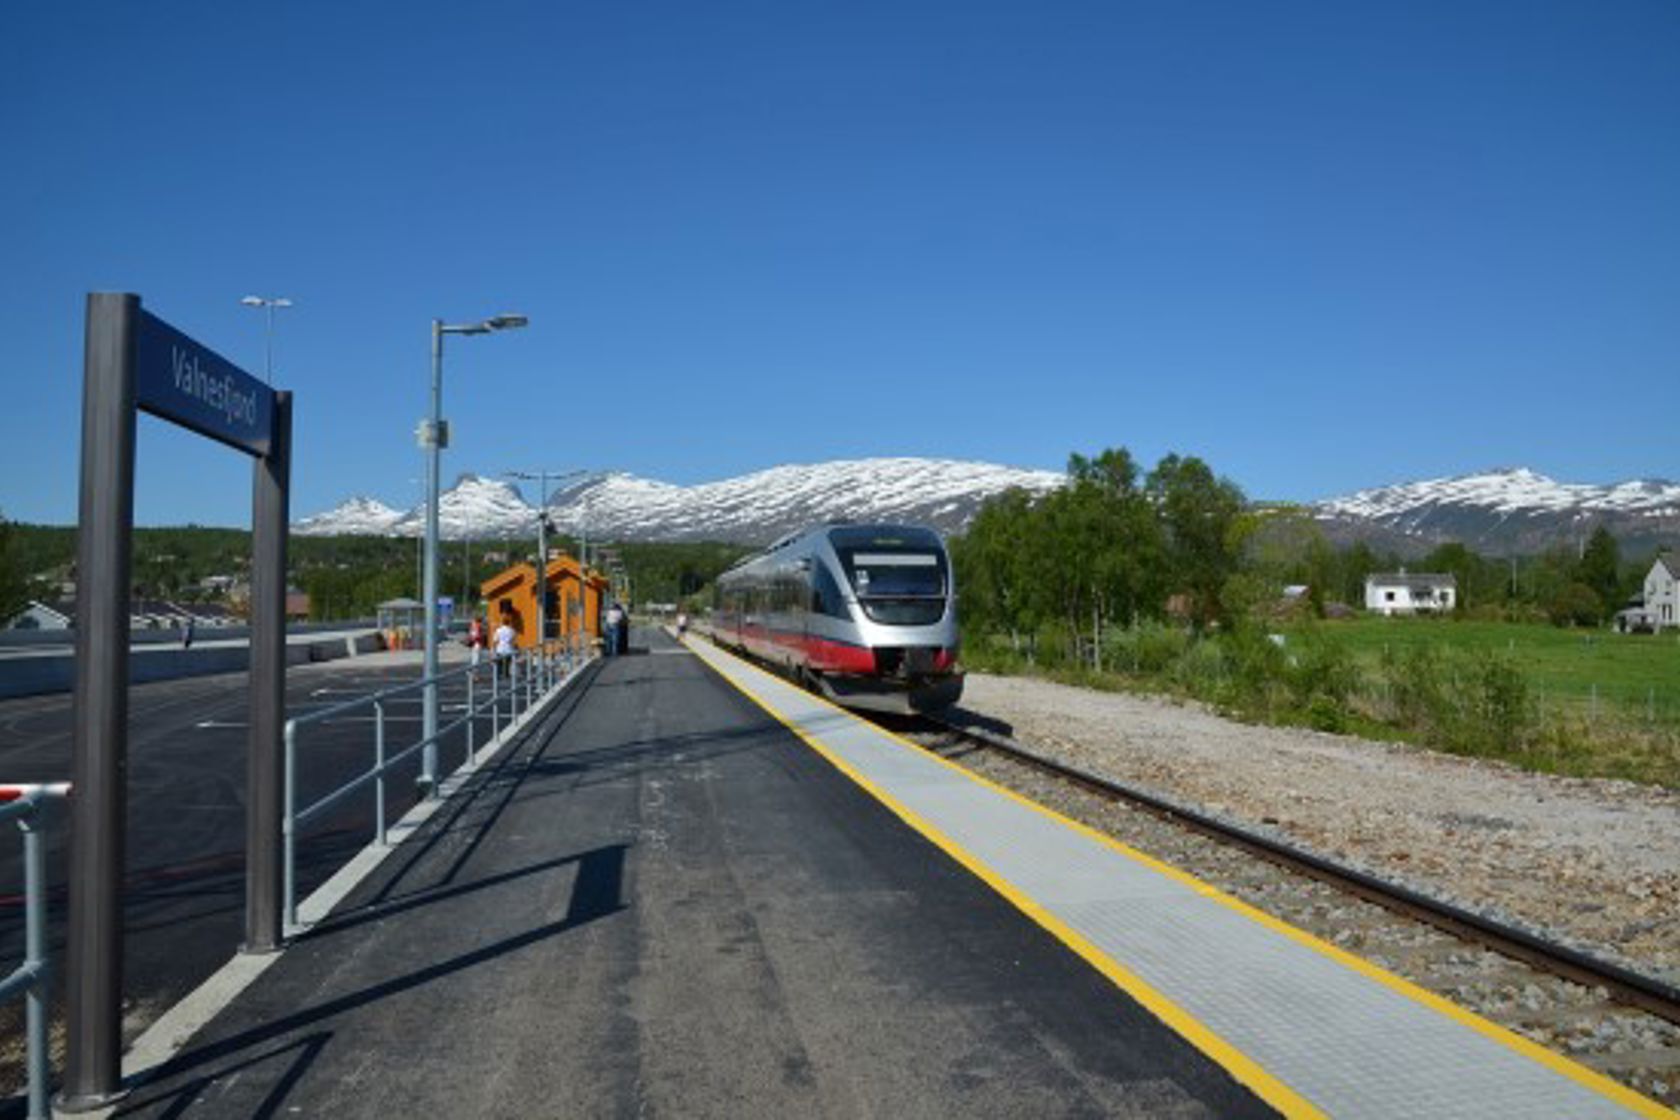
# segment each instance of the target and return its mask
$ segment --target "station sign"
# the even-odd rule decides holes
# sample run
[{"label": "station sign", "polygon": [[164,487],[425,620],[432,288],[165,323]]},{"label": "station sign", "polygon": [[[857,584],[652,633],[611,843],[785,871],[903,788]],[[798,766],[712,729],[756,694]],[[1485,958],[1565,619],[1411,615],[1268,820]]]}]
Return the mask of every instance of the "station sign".
[{"label": "station sign", "polygon": [[259,457],[268,455],[273,441],[274,390],[229,361],[143,309],[138,313],[135,376],[136,405],[142,410]]}]

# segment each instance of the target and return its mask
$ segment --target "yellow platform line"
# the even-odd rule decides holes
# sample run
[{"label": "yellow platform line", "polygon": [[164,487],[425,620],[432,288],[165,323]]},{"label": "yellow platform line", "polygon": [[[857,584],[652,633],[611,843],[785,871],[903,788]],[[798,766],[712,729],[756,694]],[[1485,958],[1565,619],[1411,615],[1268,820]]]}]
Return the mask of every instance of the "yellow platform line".
[{"label": "yellow platform line", "polygon": [[[1102,951],[935,826],[877,784],[761,696],[714,665],[710,668],[899,817],[1057,938],[1271,1106],[1289,1117],[1324,1117],[1325,1113],[1199,1020]],[[1416,984],[1252,906],[1179,869],[926,750],[899,735],[871,723],[871,730],[979,785],[1031,809],[1368,978],[1451,1019],[1642,1116],[1656,1120],[1680,1118],[1679,1113]],[[798,687],[709,642],[711,650],[770,682],[789,688]],[[801,696],[853,719],[860,718],[818,694],[801,691]]]}]

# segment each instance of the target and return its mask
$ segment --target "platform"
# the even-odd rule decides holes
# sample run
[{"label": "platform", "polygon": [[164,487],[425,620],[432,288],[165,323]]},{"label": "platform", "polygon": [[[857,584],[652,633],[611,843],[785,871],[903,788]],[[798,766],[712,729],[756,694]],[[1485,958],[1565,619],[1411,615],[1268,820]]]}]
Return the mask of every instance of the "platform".
[{"label": "platform", "polygon": [[910,825],[961,863],[1279,1111],[1292,1116],[1589,1118],[1671,1114],[1614,1082],[1225,894],[1210,886],[923,751],[697,638],[692,646],[707,662]]},{"label": "platform", "polygon": [[958,865],[702,663],[661,636],[636,635],[652,652],[607,661],[390,857],[329,918],[284,952],[162,1068],[141,1077],[120,1116],[994,1116],[1187,1117],[1272,1115],[1273,1110],[977,878]]}]

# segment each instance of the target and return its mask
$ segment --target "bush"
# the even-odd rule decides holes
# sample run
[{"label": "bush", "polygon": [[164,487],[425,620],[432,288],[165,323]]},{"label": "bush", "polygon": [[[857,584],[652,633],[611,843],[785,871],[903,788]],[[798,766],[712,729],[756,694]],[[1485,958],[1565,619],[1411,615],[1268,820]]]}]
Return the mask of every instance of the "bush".
[{"label": "bush", "polygon": [[1192,637],[1182,628],[1155,622],[1144,622],[1130,628],[1110,631],[1104,638],[1104,664],[1114,670],[1147,676],[1166,675],[1191,647]]},{"label": "bush", "polygon": [[1555,626],[1572,626],[1597,627],[1604,614],[1604,606],[1597,593],[1590,587],[1583,583],[1576,582],[1568,585],[1559,592],[1548,607],[1548,617]]},{"label": "bush", "polygon": [[1475,743],[1509,754],[1521,747],[1527,738],[1530,720],[1527,683],[1520,670],[1507,656],[1484,651],[1475,657],[1471,679],[1473,691],[1471,710],[1473,714],[1471,731]]}]

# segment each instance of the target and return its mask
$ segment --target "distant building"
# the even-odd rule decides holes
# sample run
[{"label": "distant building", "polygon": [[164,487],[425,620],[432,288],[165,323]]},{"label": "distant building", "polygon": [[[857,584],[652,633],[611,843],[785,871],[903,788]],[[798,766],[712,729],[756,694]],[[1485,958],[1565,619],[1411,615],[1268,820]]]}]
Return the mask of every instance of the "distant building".
[{"label": "distant building", "polygon": [[1659,555],[1645,579],[1642,607],[1655,628],[1680,627],[1680,562],[1673,557]]},{"label": "distant building", "polygon": [[[601,620],[610,590],[607,578],[592,569],[586,573],[575,558],[562,553],[547,563],[544,581],[545,609],[543,613],[548,639],[566,641],[581,631],[588,639],[601,637]],[[480,589],[488,625],[493,632],[504,620],[513,628],[517,647],[529,649],[537,645],[538,577],[534,564],[517,564],[483,582]]]},{"label": "distant building", "polygon": [[187,612],[177,604],[168,601],[134,598],[129,605],[131,630],[162,629],[177,628],[185,624],[189,616]]},{"label": "distant building", "polygon": [[6,628],[16,630],[68,630],[74,626],[74,603],[63,603],[49,604],[31,599],[26,609],[8,621]]},{"label": "distant building", "polygon": [[285,600],[285,615],[290,620],[307,620],[311,612],[311,600],[308,593],[292,589],[288,589]]},{"label": "distant building", "polygon": [[1456,577],[1449,573],[1408,573],[1403,570],[1397,573],[1376,573],[1367,577],[1365,587],[1365,605],[1367,610],[1387,615],[1450,612],[1455,608],[1457,601]]}]

